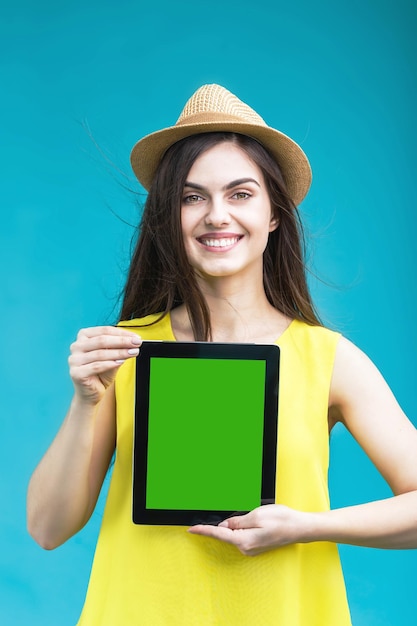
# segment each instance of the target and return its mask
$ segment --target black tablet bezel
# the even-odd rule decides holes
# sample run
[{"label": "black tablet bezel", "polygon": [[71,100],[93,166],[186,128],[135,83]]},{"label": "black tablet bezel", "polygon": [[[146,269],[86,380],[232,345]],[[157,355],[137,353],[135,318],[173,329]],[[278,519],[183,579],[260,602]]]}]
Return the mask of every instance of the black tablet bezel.
[{"label": "black tablet bezel", "polygon": [[132,519],[135,524],[158,525],[192,525],[197,523],[216,524],[226,518],[238,513],[243,514],[249,511],[223,510],[219,511],[156,509],[146,508],[147,462],[148,454],[148,427],[149,405],[150,365],[152,357],[262,360],[266,363],[262,464],[262,481],[259,505],[273,503],[275,499],[278,415],[278,399],[280,350],[276,344],[257,344],[200,342],[144,341],[141,347],[139,355],[136,359],[136,383],[133,458],[133,476]]}]

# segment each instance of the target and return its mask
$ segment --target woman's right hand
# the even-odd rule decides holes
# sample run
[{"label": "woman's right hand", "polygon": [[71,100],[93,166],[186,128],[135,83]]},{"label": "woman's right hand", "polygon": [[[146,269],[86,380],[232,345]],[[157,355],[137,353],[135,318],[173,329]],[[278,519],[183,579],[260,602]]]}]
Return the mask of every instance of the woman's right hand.
[{"label": "woman's right hand", "polygon": [[119,368],[126,359],[136,357],[139,353],[139,349],[142,341],[139,335],[119,327],[105,326],[82,329],[78,332],[76,341],[72,344],[70,349],[71,353],[68,359],[71,377],[75,388],[75,395],[83,402],[94,405],[99,403],[107,389],[113,381]]}]

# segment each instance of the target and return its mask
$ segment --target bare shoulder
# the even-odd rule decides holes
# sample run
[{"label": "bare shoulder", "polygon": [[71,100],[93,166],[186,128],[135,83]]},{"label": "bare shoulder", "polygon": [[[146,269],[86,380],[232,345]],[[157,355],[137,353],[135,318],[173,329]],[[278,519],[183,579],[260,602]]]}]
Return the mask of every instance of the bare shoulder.
[{"label": "bare shoulder", "polygon": [[342,406],[350,396],[350,392],[354,389],[363,392],[370,391],[374,385],[386,385],[382,375],[369,357],[352,342],[342,336],[338,343],[335,359],[331,389],[330,402],[330,406]]},{"label": "bare shoulder", "polygon": [[350,341],[342,337],[337,348],[329,401],[329,413],[333,422],[341,420],[388,481],[394,492],[399,493],[417,487],[417,430],[404,413],[388,384],[376,366],[368,356]]}]

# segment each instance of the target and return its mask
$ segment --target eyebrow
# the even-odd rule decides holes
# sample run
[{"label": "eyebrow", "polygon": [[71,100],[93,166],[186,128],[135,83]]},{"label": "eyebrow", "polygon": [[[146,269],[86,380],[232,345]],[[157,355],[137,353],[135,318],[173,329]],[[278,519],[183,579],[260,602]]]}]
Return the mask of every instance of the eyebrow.
[{"label": "eyebrow", "polygon": [[[237,186],[239,186],[249,182],[255,183],[259,187],[261,187],[258,181],[252,178],[242,178],[234,180],[227,184],[221,189],[224,191],[229,190]],[[205,187],[196,183],[190,181],[186,181],[184,187],[186,187],[202,191],[206,191]]]}]

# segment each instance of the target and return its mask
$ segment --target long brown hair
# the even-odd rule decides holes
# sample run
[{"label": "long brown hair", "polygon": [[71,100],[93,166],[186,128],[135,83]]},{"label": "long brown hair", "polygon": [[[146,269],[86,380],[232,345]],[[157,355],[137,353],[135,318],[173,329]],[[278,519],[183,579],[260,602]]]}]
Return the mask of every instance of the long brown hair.
[{"label": "long brown hair", "polygon": [[267,298],[274,307],[289,317],[304,321],[312,325],[321,325],[309,292],[306,278],[304,234],[298,211],[288,194],[279,166],[262,145],[250,137],[232,133],[208,133],[188,137],[176,143],[167,150],[160,164],[149,192],[139,230],[139,236],[132,258],[123,297],[120,319],[124,320],[143,317],[150,314],[160,313],[161,318],[178,305],[184,304],[188,312],[195,340],[207,341],[211,339],[210,313],[186,254],[181,229],[181,206],[184,186],[189,172],[196,159],[204,152],[221,142],[228,141],[242,148],[263,173],[270,197],[273,214],[279,221],[279,227],[271,233],[264,254],[263,282]]}]

